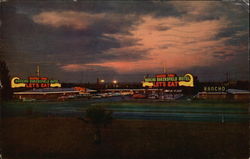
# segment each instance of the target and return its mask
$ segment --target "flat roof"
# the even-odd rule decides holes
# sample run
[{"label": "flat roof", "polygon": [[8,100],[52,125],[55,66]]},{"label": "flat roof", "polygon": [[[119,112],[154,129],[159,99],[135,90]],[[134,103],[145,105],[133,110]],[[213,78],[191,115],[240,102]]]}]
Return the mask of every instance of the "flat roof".
[{"label": "flat roof", "polygon": [[228,89],[228,91],[227,92],[231,94],[250,94],[250,91],[246,90],[232,89]]},{"label": "flat roof", "polygon": [[68,93],[79,93],[79,91],[58,91],[56,92],[14,92],[15,95],[24,95],[27,94],[25,95],[30,94],[32,95],[33,94],[45,94],[43,95],[48,94],[53,94]]},{"label": "flat roof", "polygon": [[217,94],[222,95],[223,93],[223,95],[228,93],[224,92],[200,92],[197,94]]}]

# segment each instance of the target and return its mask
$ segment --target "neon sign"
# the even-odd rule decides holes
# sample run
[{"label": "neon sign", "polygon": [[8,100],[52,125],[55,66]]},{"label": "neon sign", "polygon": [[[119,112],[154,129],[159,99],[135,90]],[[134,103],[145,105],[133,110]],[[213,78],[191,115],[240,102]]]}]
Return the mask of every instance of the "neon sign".
[{"label": "neon sign", "polygon": [[152,82],[143,82],[142,85],[143,83],[143,87],[148,87],[146,86],[151,87],[154,85]]},{"label": "neon sign", "polygon": [[185,86],[190,87],[194,87],[194,79],[192,75],[191,74],[187,74],[183,77],[187,77],[190,79],[187,81],[181,81],[179,82],[179,86]]},{"label": "neon sign", "polygon": [[203,89],[203,91],[208,92],[225,92],[226,91],[226,87],[224,86],[204,86]]},{"label": "neon sign", "polygon": [[183,81],[190,81],[190,75],[189,77],[190,73],[188,76],[186,75],[182,77],[176,77],[178,76],[172,77],[157,77],[149,78],[145,78],[145,82],[168,82]]},{"label": "neon sign", "polygon": [[154,77],[149,77],[145,78],[143,83],[143,87],[174,87],[183,86],[190,87],[194,87],[194,79],[192,75],[191,74],[187,74],[183,76],[177,76],[174,74],[159,74],[161,75],[157,75]]},{"label": "neon sign", "polygon": [[39,88],[56,87],[61,87],[61,83],[60,85],[59,80],[49,80],[48,78],[44,77],[30,77],[27,79],[21,79],[17,77],[13,77],[15,78],[12,78],[11,83],[11,87],[14,88],[24,87],[29,88]]}]

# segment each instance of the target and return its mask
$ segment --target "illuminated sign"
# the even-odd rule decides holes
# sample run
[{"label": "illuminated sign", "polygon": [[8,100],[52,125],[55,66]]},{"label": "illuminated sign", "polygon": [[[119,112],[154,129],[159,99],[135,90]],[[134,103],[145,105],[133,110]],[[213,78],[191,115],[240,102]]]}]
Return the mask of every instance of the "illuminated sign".
[{"label": "illuminated sign", "polygon": [[145,82],[171,82],[186,81],[190,81],[190,77],[189,76],[186,76],[182,77],[162,77],[158,78],[160,77],[156,78],[157,77],[153,78],[145,78]]},{"label": "illuminated sign", "polygon": [[203,89],[204,92],[225,92],[226,91],[226,87],[224,86],[204,86]]},{"label": "illuminated sign", "polygon": [[177,76],[174,74],[159,74],[161,75],[157,75],[154,77],[148,77],[144,79],[143,86],[144,87],[148,86],[149,87],[174,87],[183,86],[190,87],[194,87],[194,79],[192,75],[191,74],[187,74],[183,76]]},{"label": "illuminated sign", "polygon": [[11,83],[11,87],[14,88],[24,87],[31,88],[38,88],[55,87],[61,87],[61,85],[58,80],[49,80],[48,78],[42,77],[29,77],[29,79],[21,79],[17,77],[13,77],[15,78],[12,78]]},{"label": "illuminated sign", "polygon": [[194,87],[194,79],[192,75],[191,74],[187,74],[183,77],[187,77],[190,79],[187,81],[181,81],[179,82],[179,86],[185,86],[190,87]]},{"label": "illuminated sign", "polygon": [[144,88],[145,87],[147,87],[145,86],[152,87],[154,84],[152,82],[144,82],[142,83]]}]

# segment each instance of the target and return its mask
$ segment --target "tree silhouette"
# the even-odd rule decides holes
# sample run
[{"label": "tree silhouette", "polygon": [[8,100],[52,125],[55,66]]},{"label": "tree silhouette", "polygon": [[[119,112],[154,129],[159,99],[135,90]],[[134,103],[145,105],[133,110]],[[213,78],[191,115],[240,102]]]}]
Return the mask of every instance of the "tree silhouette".
[{"label": "tree silhouette", "polygon": [[10,77],[8,68],[5,62],[0,60],[0,100],[7,101],[12,99],[12,95],[13,93],[11,88]]},{"label": "tree silhouette", "polygon": [[87,108],[86,112],[85,117],[83,120],[87,123],[91,124],[93,126],[94,130],[94,143],[99,144],[101,143],[101,128],[106,126],[106,125],[111,123],[113,118],[112,117],[112,111],[107,111],[109,110],[104,109],[104,107],[100,106],[92,106],[88,108]]}]

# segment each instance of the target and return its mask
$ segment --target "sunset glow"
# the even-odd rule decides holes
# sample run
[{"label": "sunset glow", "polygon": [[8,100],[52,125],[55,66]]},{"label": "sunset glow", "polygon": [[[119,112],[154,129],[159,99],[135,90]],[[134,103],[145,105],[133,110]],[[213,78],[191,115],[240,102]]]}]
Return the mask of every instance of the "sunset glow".
[{"label": "sunset glow", "polygon": [[[104,3],[100,6],[99,2],[75,2],[66,6],[59,4],[55,6],[49,6],[45,4],[39,7],[34,3],[23,3],[15,6],[12,18],[6,17],[3,27],[6,38],[10,46],[19,51],[13,51],[9,47],[3,48],[9,53],[3,55],[10,67],[14,75],[27,76],[32,73],[35,65],[39,64],[46,74],[62,78],[68,80],[79,78],[80,74],[85,73],[88,78],[95,79],[102,71],[102,74],[113,74],[111,78],[121,76],[119,80],[137,80],[136,74],[142,76],[146,73],[152,74],[162,72],[164,66],[168,72],[190,72],[201,76],[212,73],[218,75],[210,78],[215,78],[222,79],[225,77],[219,75],[229,71],[234,74],[235,78],[248,78],[248,61],[246,60],[248,56],[248,45],[247,41],[248,33],[248,14],[238,6],[232,3],[211,1],[201,1],[179,2],[175,1],[165,2],[148,1],[142,4],[145,8],[138,7],[136,3],[116,2],[112,3]],[[123,76],[130,74],[130,78],[123,79]],[[19,73],[21,70],[28,70],[25,74]],[[21,32],[16,30],[17,27],[21,30]],[[34,7],[37,9],[30,9]]]}]

